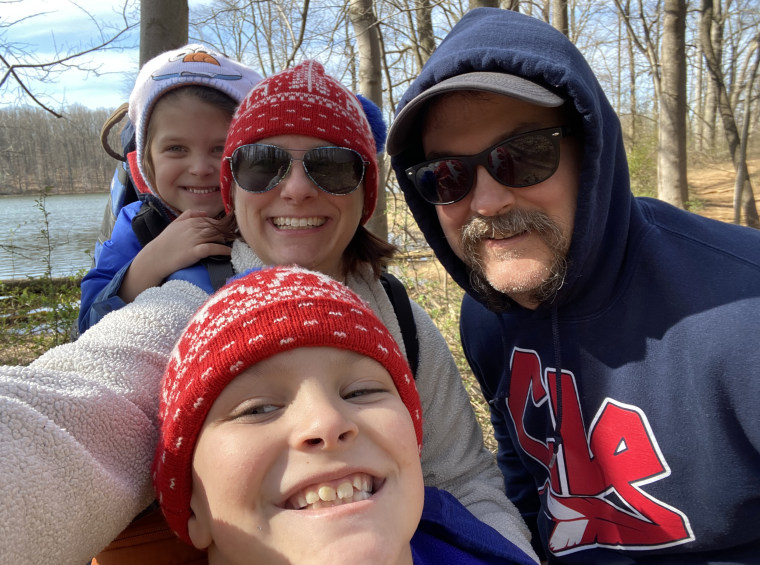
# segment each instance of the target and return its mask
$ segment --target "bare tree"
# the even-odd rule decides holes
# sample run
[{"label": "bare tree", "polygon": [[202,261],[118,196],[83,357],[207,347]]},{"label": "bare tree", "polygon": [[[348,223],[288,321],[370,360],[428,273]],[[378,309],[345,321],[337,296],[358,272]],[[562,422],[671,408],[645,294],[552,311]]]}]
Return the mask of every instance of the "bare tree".
[{"label": "bare tree", "polygon": [[188,42],[188,30],[189,12],[187,0],[141,0],[140,35],[140,66],[160,53],[181,47]]},{"label": "bare tree", "polygon": [[717,105],[721,116],[729,150],[737,175],[744,179],[743,186],[737,191],[741,193],[741,206],[745,214],[746,224],[752,227],[760,228],[760,224],[749,174],[746,168],[746,163],[741,157],[743,151],[741,140],[726,86],[723,71],[719,64],[712,42],[713,0],[702,0],[701,9],[701,44],[708,70],[717,92]]},{"label": "bare tree", "polygon": [[686,66],[685,41],[686,0],[665,0],[664,7],[665,12],[662,41],[662,62],[660,95],[658,163],[660,183],[658,194],[659,198],[676,206],[683,208],[688,199],[686,135]]},{"label": "bare tree", "polygon": [[758,34],[753,41],[755,54],[754,63],[750,72],[749,77],[746,95],[746,99],[738,162],[738,170],[735,183],[733,209],[734,212],[733,217],[733,222],[739,224],[741,220],[741,212],[742,208],[747,208],[744,204],[743,193],[748,172],[746,160],[747,158],[747,149],[752,112],[751,111],[753,96],[753,87],[758,75],[758,68],[760,65],[760,34]]},{"label": "bare tree", "polygon": [[[109,31],[82,7],[77,6],[97,27],[98,37],[83,49],[79,43],[76,47],[61,48],[52,58],[41,60],[23,43],[9,40],[8,34],[15,26],[42,16],[43,13],[32,14],[16,21],[0,20],[0,65],[2,72],[0,79],[0,91],[19,91],[18,100],[28,99],[36,106],[57,117],[62,117],[62,114],[54,110],[51,103],[41,94],[43,84],[53,83],[59,74],[73,69],[95,74],[99,73],[99,67],[89,61],[88,56],[97,51],[103,51],[116,48],[117,41],[136,25],[129,23],[127,0],[125,0],[122,11],[123,25],[117,30]],[[4,0],[2,4],[14,4],[22,0]]]},{"label": "bare tree", "polygon": [[551,0],[551,21],[553,26],[567,36],[569,36],[568,5],[567,0]]},{"label": "bare tree", "polygon": [[40,107],[21,106],[0,111],[0,179],[0,187],[4,194],[17,194],[29,191],[36,192],[48,188],[54,193],[89,192],[101,192],[105,190],[113,173],[113,160],[100,148],[99,131],[108,114],[106,109],[91,110],[79,105],[68,106],[65,118],[60,119]]},{"label": "bare tree", "polygon": [[480,7],[491,7],[498,8],[500,3],[499,0],[469,0],[469,8],[474,9]]},{"label": "bare tree", "polygon": [[429,0],[415,0],[416,9],[415,9],[417,24],[418,50],[417,49],[419,70],[425,64],[435,48],[435,40],[432,19],[432,7]]},{"label": "bare tree", "polygon": [[[187,39],[208,44],[267,75],[307,58],[318,59],[346,85],[376,102],[390,122],[398,99],[452,26],[471,8],[484,5],[513,9],[549,21],[568,35],[589,60],[606,92],[612,98],[624,124],[632,168],[639,172],[638,189],[660,187],[660,197],[678,204],[688,200],[683,190],[683,164],[687,162],[680,143],[667,140],[689,132],[689,121],[683,124],[677,98],[682,94],[683,72],[671,79],[670,65],[682,60],[679,50],[668,46],[668,24],[685,24],[686,70],[693,143],[702,138],[713,155],[727,146],[735,164],[742,191],[743,212],[751,221],[754,199],[745,187],[751,188],[744,161],[760,123],[757,110],[757,48],[755,39],[760,19],[756,0],[711,0],[712,18],[704,18],[701,6],[681,0],[582,0],[535,0],[531,2],[479,0],[352,0],[336,3],[314,0],[208,0],[192,10]],[[20,64],[43,64],[48,62],[8,59],[3,30],[10,22],[0,19],[0,52],[6,59],[3,87],[16,82],[10,66],[31,87]],[[179,2],[181,7],[155,19],[182,27],[182,16],[187,0],[143,1],[146,27],[149,10]],[[672,20],[663,8],[672,4],[692,6],[691,10]],[[711,49],[701,49],[705,25]],[[662,150],[656,167],[655,138]],[[388,197],[393,196],[396,184],[390,178]],[[651,171],[659,171],[661,183],[654,182]],[[715,136],[716,125],[719,135],[716,144],[706,142]],[[677,197],[667,195],[667,189],[676,189]],[[174,39],[171,47],[187,40]],[[17,0],[0,0],[0,6]],[[380,183],[389,174],[386,167]],[[41,170],[40,177],[53,173]],[[155,50],[169,49],[167,43]],[[716,120],[714,108],[721,108]],[[136,0],[123,0],[133,6]],[[75,171],[73,152],[71,170]],[[383,228],[372,226],[380,234]],[[393,226],[394,238],[399,227]]]},{"label": "bare tree", "polygon": [[[382,74],[381,59],[381,48],[378,30],[378,21],[373,9],[373,0],[350,0],[348,13],[355,32],[359,63],[359,91],[381,108],[383,104]],[[381,165],[378,176],[378,199],[375,212],[366,227],[383,240],[387,240],[388,234],[386,208],[385,186],[381,181],[385,178],[384,172]]]}]

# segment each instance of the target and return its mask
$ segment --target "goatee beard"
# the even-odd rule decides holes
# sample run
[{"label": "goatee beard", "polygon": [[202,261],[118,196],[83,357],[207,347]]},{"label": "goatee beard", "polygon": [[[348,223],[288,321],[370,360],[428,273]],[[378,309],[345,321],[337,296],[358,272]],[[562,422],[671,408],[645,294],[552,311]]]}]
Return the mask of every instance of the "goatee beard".
[{"label": "goatee beard", "polygon": [[480,252],[482,240],[499,236],[507,237],[526,232],[537,234],[551,251],[552,258],[548,274],[540,284],[532,289],[519,292],[521,298],[535,304],[553,300],[564,282],[567,270],[566,253],[569,247],[569,241],[563,234],[559,226],[545,213],[538,211],[528,211],[516,209],[499,216],[486,216],[476,215],[467,222],[462,229],[461,238],[465,261],[470,269],[470,283],[485,301],[486,306],[495,311],[506,311],[512,306],[506,298],[511,294],[508,290],[497,290],[489,281],[485,273],[485,265]]}]

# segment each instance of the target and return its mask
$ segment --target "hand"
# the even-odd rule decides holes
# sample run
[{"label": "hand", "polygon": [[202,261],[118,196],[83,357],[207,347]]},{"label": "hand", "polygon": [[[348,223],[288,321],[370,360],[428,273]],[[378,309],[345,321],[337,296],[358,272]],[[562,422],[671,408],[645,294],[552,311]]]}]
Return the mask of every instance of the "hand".
[{"label": "hand", "polygon": [[192,265],[204,258],[213,255],[230,255],[231,248],[224,244],[225,235],[229,230],[230,218],[217,219],[208,217],[206,213],[201,211],[187,210],[172,222],[153,240],[146,245],[134,259],[125,276],[119,291],[119,297],[126,302],[131,302],[139,294],[148,288],[160,285],[164,279],[174,272]]},{"label": "hand", "polygon": [[230,255],[230,248],[224,244],[226,229],[229,222],[228,218],[221,219],[209,218],[205,212],[192,210],[187,210],[167,226],[159,236],[144,247],[140,254],[144,254],[159,271],[160,277],[157,284],[172,273],[176,271],[193,265],[203,258],[213,255]]}]

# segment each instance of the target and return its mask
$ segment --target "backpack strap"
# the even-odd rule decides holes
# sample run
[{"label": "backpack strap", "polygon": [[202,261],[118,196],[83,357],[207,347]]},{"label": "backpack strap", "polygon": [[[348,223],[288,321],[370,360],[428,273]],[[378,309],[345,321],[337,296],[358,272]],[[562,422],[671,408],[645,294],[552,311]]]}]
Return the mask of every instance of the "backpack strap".
[{"label": "backpack strap", "polygon": [[419,361],[419,346],[416,323],[415,323],[409,298],[403,283],[393,275],[387,272],[383,272],[380,278],[381,282],[393,307],[400,327],[408,361],[416,380],[416,378]]},{"label": "backpack strap", "polygon": [[138,212],[132,219],[132,228],[141,246],[144,247],[161,233],[171,221],[167,214],[151,199],[146,199],[142,204]]},{"label": "backpack strap", "polygon": [[199,262],[207,269],[212,287],[216,290],[220,288],[226,283],[228,279],[234,275],[234,270],[231,261],[231,257],[227,255],[215,255],[206,257]]},{"label": "backpack strap", "polygon": [[109,142],[109,135],[111,131],[128,113],[128,103],[125,102],[118,107],[107,119],[102,128],[100,134],[100,141],[105,151],[112,157],[120,161],[126,161],[125,154],[126,156],[127,151],[120,152],[113,149]]},{"label": "backpack strap", "polygon": [[[163,207],[156,201],[155,197],[148,196],[143,203],[132,221],[132,227],[139,242],[144,247],[162,232],[171,221]],[[226,283],[227,279],[234,275],[230,256],[224,255],[207,256],[199,262],[207,269],[213,290],[217,290]]]}]

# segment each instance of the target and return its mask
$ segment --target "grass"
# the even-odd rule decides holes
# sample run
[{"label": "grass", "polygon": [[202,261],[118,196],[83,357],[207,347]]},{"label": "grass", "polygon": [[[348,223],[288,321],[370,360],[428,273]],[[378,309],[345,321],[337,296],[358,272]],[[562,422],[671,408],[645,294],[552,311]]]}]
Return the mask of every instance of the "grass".
[{"label": "grass", "polygon": [[79,277],[55,278],[42,277],[18,281],[0,282],[0,338],[4,346],[0,351],[0,364],[26,365],[52,347],[69,341],[78,314],[80,293],[79,284]]},{"label": "grass", "polygon": [[413,260],[401,258],[396,261],[392,267],[393,272],[404,282],[410,296],[414,300],[428,313],[448,344],[460,373],[465,387],[470,397],[471,404],[482,429],[484,442],[491,451],[495,452],[496,445],[490,420],[488,406],[481,394],[480,388],[465,358],[459,337],[459,314],[463,291],[450,277],[431,252],[423,257],[415,256]]}]

